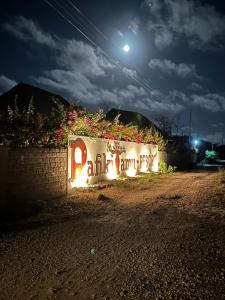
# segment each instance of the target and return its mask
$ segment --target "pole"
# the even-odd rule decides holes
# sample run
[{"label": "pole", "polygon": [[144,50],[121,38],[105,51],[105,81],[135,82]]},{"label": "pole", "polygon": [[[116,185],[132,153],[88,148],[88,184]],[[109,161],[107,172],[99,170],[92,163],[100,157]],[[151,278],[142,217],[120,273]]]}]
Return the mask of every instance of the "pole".
[{"label": "pole", "polygon": [[191,141],[192,127],[192,110],[190,110],[189,121],[189,145],[191,145]]}]

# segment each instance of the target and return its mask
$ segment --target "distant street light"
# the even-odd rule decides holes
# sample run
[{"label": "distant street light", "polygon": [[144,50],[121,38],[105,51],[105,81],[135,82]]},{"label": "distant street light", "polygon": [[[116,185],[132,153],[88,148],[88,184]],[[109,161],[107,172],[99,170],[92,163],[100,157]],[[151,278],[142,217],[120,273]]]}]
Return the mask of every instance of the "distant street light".
[{"label": "distant street light", "polygon": [[199,145],[199,140],[194,140],[194,145],[197,146]]},{"label": "distant street light", "polygon": [[199,151],[198,146],[200,145],[200,141],[196,139],[192,141],[193,146],[194,144],[194,149],[197,154]]}]

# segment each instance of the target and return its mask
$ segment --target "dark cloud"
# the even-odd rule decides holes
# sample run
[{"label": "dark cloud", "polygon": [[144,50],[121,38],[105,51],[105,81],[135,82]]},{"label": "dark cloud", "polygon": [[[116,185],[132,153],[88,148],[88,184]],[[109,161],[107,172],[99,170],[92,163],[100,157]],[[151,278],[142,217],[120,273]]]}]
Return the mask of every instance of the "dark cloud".
[{"label": "dark cloud", "polygon": [[192,95],[191,97],[193,101],[192,103],[212,112],[220,112],[221,110],[225,111],[225,97],[221,95],[217,94],[208,94],[204,95]]},{"label": "dark cloud", "polygon": [[149,63],[149,65],[150,69],[154,70],[158,70],[164,73],[172,75],[175,75],[182,78],[190,78],[201,79],[201,75],[200,77],[197,72],[196,67],[194,64],[189,64],[181,63],[177,64],[171,61],[172,60],[162,59],[164,60],[156,59],[151,59]]},{"label": "dark cloud", "polygon": [[73,40],[64,40],[59,46],[60,52],[58,58],[57,56],[57,61],[58,65],[67,69],[71,70],[85,74],[89,76],[101,76],[105,75],[105,69],[113,69],[114,67],[103,55],[101,51],[95,49],[91,46],[81,41]]},{"label": "dark cloud", "polygon": [[3,26],[4,29],[15,36],[15,37],[24,41],[34,41],[39,44],[48,46],[49,47],[55,48],[57,44],[51,35],[43,32],[39,26],[38,24],[37,24],[32,20],[26,18],[22,16],[18,16],[20,17],[15,17],[13,22],[11,23],[4,23]]},{"label": "dark cloud", "polygon": [[127,78],[128,77],[132,76],[130,77],[136,77],[137,75],[137,74],[136,70],[125,67],[122,69],[122,71],[126,76],[127,74]]},{"label": "dark cloud", "polygon": [[191,91],[197,91],[195,92],[200,91],[204,90],[203,89],[202,85],[198,84],[200,83],[192,82],[187,88]]},{"label": "dark cloud", "polygon": [[[175,98],[179,98],[181,95],[176,95],[172,92],[168,97],[160,92],[155,90],[150,94],[143,88],[130,83],[124,84],[122,88],[112,87],[108,89],[101,85],[102,79],[108,76],[108,72],[114,72],[115,66],[105,58],[101,51],[83,42],[72,39],[62,39],[54,37],[42,31],[38,24],[24,18],[19,18],[15,25],[6,26],[8,31],[9,26],[13,34],[19,39],[24,36],[24,32],[26,32],[26,39],[22,38],[25,42],[31,40],[51,48],[57,44],[57,54],[55,57],[55,48],[54,51],[55,62],[58,68],[44,71],[42,76],[36,77],[33,76],[33,80],[46,87],[66,94],[70,99],[80,100],[85,104],[99,105],[104,101],[108,102],[111,106],[116,106],[134,109],[158,111],[172,111],[176,112],[182,110],[183,106],[175,101]],[[128,78],[137,76],[136,71],[125,67],[121,70]],[[14,26],[17,26],[16,30],[17,34],[14,34]],[[42,39],[39,37],[48,37]],[[48,40],[51,42],[46,42]]]},{"label": "dark cloud", "polygon": [[210,125],[214,128],[224,128],[225,126],[225,124],[221,122],[217,123],[214,123]]},{"label": "dark cloud", "polygon": [[[209,92],[204,86],[206,82],[204,78],[198,71],[203,69],[198,64],[187,62],[187,56],[183,61],[180,55],[179,60],[171,58],[151,59],[146,70],[144,85],[149,86],[146,90],[135,81],[139,76],[130,63],[120,70],[115,64],[107,59],[102,51],[82,41],[72,38],[63,38],[58,35],[52,35],[44,31],[38,23],[23,17],[13,18],[12,23],[6,22],[3,26],[6,31],[25,43],[28,50],[34,45],[39,45],[38,50],[47,49],[51,63],[39,69],[41,73],[32,72],[32,80],[44,88],[54,91],[91,108],[97,108],[104,105],[108,108],[114,107],[141,112],[153,119],[158,113],[170,116],[176,114],[184,117],[190,108],[199,110],[199,117],[197,121],[200,125],[204,112],[211,116],[210,117],[225,111],[225,98],[222,92]],[[174,28],[175,20],[175,11],[179,12],[181,7],[178,1],[165,1],[150,1],[147,9],[156,12],[156,18],[148,22],[148,29],[154,33],[156,45],[161,48],[179,41],[180,36],[186,37],[190,46],[191,41],[201,39],[197,33],[189,34],[183,23],[177,32]],[[0,90],[4,85],[4,90],[13,86],[16,82],[3,75],[0,78]],[[210,39],[202,38],[198,45],[214,45],[218,40],[216,36],[210,35]],[[162,2],[167,3],[165,8],[171,7],[172,11],[165,19],[165,9],[162,13]],[[199,13],[200,6],[196,4],[193,8],[196,14]],[[137,35],[140,31],[140,27],[135,27],[133,22],[129,24],[138,30]],[[168,75],[162,83],[161,74]],[[224,131],[223,127],[214,128],[219,132]],[[164,26],[172,16],[170,26]],[[185,14],[186,7],[181,14]],[[161,72],[158,77],[156,71]],[[218,17],[216,11],[214,17]],[[193,5],[191,0],[189,5]],[[212,122],[216,122],[212,117]]]},{"label": "dark cloud", "polygon": [[16,81],[9,78],[3,75],[0,75],[0,94],[4,93],[5,92],[10,89],[18,83]]},{"label": "dark cloud", "polygon": [[130,23],[128,27],[128,28],[132,33],[136,35],[138,32],[140,24],[140,21],[137,17],[133,19]]},{"label": "dark cloud", "polygon": [[224,41],[225,25],[225,17],[215,10],[215,6],[204,4],[199,1],[183,0],[164,0],[160,1],[156,0],[144,1],[145,7],[148,12],[147,30],[154,34],[155,45],[159,48],[167,47],[176,44],[185,38],[190,48],[202,50],[217,50],[223,48],[222,41]]},{"label": "dark cloud", "polygon": [[216,131],[218,132],[214,132],[213,134],[209,134],[204,136],[203,137],[204,140],[209,141],[212,143],[220,144],[221,142],[221,145],[224,141],[224,133],[220,131]]}]

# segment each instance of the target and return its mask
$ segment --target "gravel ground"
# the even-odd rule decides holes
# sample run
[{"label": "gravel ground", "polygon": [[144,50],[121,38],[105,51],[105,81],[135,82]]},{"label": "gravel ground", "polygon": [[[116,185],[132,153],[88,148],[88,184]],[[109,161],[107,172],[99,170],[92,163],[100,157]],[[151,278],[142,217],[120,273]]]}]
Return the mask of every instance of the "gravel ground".
[{"label": "gravel ground", "polygon": [[137,180],[104,189],[99,192],[110,198],[103,201],[97,199],[98,191],[77,191],[66,199],[55,200],[48,205],[40,216],[15,226],[5,227],[0,236],[0,299],[141,299],[225,299],[225,187],[219,184],[217,172],[190,172],[161,177],[151,182]]}]

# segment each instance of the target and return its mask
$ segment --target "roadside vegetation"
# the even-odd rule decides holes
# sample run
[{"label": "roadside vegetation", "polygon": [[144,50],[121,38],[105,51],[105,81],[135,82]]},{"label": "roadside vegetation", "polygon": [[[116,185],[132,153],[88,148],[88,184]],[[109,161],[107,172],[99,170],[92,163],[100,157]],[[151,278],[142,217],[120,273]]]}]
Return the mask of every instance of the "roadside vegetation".
[{"label": "roadside vegetation", "polygon": [[18,108],[16,98],[15,100],[14,107],[8,107],[8,111],[3,114],[0,114],[0,143],[6,146],[19,147],[27,147],[31,146],[46,147],[67,147],[68,136],[75,135],[86,136],[96,138],[102,138],[116,140],[120,140],[139,143],[157,144],[160,150],[164,150],[166,143],[163,137],[154,127],[141,129],[131,123],[126,125],[122,124],[119,119],[121,115],[119,115],[111,122],[105,119],[105,116],[102,109],[95,113],[91,113],[84,110],[77,110],[77,108],[73,106],[67,109],[56,99],[51,99],[54,101],[55,105],[49,117],[37,112],[32,98],[26,110],[20,111]]},{"label": "roadside vegetation", "polygon": [[174,166],[168,165],[165,161],[161,160],[159,160],[158,170],[159,174],[165,174],[169,175],[173,174],[176,169],[176,167]]},{"label": "roadside vegetation", "polygon": [[120,188],[132,188],[140,187],[145,184],[148,183],[155,181],[157,179],[161,179],[159,178],[163,175],[172,175],[175,171],[176,169],[177,168],[167,164],[165,161],[161,160],[159,162],[159,166],[158,173],[152,171],[150,166],[148,173],[139,173],[137,176],[133,177],[123,176],[113,180],[111,185]]}]

